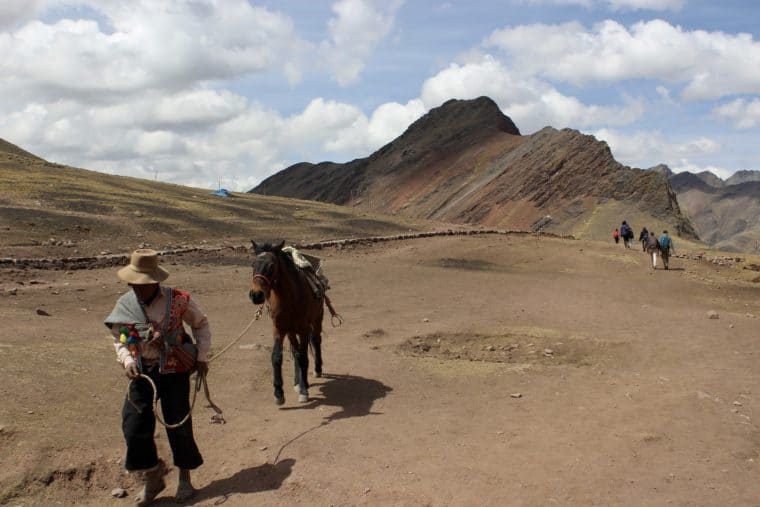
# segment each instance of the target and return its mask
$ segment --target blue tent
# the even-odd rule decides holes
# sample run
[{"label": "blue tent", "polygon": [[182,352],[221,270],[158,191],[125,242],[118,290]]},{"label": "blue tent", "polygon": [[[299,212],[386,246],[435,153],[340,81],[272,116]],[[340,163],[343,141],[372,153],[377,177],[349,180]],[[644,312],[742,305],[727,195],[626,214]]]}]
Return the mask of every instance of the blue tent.
[{"label": "blue tent", "polygon": [[232,196],[230,192],[223,188],[218,189],[218,190],[211,192],[211,196],[212,195],[220,197],[224,197],[226,198]]}]

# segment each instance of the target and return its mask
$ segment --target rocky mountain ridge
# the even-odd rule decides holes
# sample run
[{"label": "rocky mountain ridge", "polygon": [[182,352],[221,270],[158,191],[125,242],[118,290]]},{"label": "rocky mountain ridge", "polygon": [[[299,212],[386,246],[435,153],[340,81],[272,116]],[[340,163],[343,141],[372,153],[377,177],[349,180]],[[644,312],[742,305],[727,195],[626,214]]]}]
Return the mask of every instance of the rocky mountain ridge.
[{"label": "rocky mountain ridge", "polygon": [[652,172],[667,175],[682,207],[691,219],[701,239],[714,247],[729,251],[754,252],[760,251],[760,171],[739,171],[725,181],[709,171],[698,173],[683,172],[674,174],[665,164],[652,168]]},{"label": "rocky mountain ridge", "polygon": [[450,100],[413,123],[403,134],[367,157],[342,164],[331,162],[296,164],[268,178],[250,192],[365,207],[386,213],[401,213],[413,217],[527,230],[539,224],[549,232],[607,239],[611,230],[624,219],[661,228],[668,227],[677,234],[690,238],[698,237],[690,222],[681,212],[677,199],[666,178],[656,172],[630,168],[617,162],[606,144],[572,129],[559,130],[548,127],[526,137],[489,97],[482,97],[472,100]]}]

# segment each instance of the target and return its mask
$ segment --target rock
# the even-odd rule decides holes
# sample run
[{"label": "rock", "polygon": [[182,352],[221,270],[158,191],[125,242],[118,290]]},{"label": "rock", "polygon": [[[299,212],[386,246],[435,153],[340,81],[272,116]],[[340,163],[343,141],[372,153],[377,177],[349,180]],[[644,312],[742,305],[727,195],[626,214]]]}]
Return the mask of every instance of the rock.
[{"label": "rock", "polygon": [[488,351],[494,351],[495,349],[496,348],[492,345],[489,345],[485,347],[485,350]]},{"label": "rock", "polygon": [[711,310],[707,312],[707,315],[708,319],[719,319],[719,313],[713,310]]},{"label": "rock", "polygon": [[522,394],[520,393],[512,393],[511,392],[510,397],[515,398],[521,398],[522,396]]},{"label": "rock", "polygon": [[263,446],[261,447],[260,448],[261,451],[266,451],[268,448],[268,446]]},{"label": "rock", "polygon": [[17,288],[13,287],[15,288],[12,288],[8,291],[10,295],[14,296],[17,295]]},{"label": "rock", "polygon": [[111,495],[116,498],[124,498],[127,496],[127,492],[125,489],[121,488],[113,488],[115,489],[111,490]]},{"label": "rock", "polygon": [[44,316],[50,316],[50,314],[44,310],[40,308],[39,307],[36,311],[37,315]]},{"label": "rock", "polygon": [[427,323],[428,321],[429,323],[429,318],[423,318],[423,322]]}]

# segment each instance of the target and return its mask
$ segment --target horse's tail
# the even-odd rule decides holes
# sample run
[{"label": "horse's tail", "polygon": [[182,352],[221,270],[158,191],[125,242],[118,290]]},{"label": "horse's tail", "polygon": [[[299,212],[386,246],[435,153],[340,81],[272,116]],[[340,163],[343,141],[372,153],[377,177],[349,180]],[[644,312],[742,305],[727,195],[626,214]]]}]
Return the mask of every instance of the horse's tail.
[{"label": "horse's tail", "polygon": [[329,298],[325,292],[323,295],[325,304],[330,312],[331,314],[331,323],[333,327],[337,327],[343,323],[343,319],[341,315],[336,312]]}]

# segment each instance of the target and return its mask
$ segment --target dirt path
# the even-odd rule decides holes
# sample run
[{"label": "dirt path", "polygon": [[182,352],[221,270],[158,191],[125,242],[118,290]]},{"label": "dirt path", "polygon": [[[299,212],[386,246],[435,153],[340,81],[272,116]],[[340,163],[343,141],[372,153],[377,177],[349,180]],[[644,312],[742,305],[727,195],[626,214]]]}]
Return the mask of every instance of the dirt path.
[{"label": "dirt path", "polygon": [[[738,280],[734,269],[675,259],[672,271],[652,271],[643,253],[613,245],[543,238],[491,236],[424,239],[321,252],[332,284],[332,300],[347,322],[325,337],[325,378],[313,380],[312,402],[299,406],[292,395],[281,409],[273,403],[269,358],[270,324],[265,318],[213,365],[210,381],[214,399],[225,411],[226,425],[208,424],[209,410],[197,408],[194,426],[206,463],[195,475],[199,505],[481,505],[756,505],[760,494],[756,468],[760,447],[755,398],[760,396],[758,325],[760,288]],[[127,385],[100,324],[122,288],[111,270],[38,273],[11,297],[6,289],[0,296],[5,331],[0,341],[0,395],[0,492],[8,505],[64,504],[129,506],[132,500],[110,498],[110,489],[123,485],[133,494],[131,479],[121,472],[122,444],[118,411]],[[169,265],[172,284],[190,290],[210,316],[218,349],[244,329],[255,309],[245,298],[250,269],[247,258],[203,259],[184,257]],[[175,474],[158,505],[171,505]],[[158,442],[167,457],[166,437],[159,431]],[[710,309],[721,318],[708,319]]]}]

